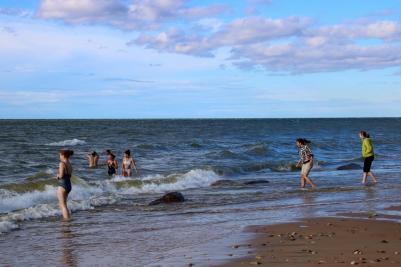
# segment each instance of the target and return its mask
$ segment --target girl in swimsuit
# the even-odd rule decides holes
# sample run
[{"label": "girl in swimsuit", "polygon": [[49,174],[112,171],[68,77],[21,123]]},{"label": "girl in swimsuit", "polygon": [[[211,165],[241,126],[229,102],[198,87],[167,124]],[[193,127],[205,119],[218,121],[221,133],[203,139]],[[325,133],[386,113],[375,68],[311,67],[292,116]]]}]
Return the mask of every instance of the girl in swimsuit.
[{"label": "girl in swimsuit", "polygon": [[69,194],[72,188],[71,184],[72,166],[69,159],[73,154],[73,150],[61,150],[59,154],[60,160],[57,178],[58,180],[58,184],[57,195],[61,212],[64,219],[70,219],[70,211],[68,210],[67,203],[68,194]]},{"label": "girl in swimsuit", "polygon": [[108,158],[107,162],[108,172],[109,176],[112,176],[116,174],[117,173],[118,165],[117,161],[115,159],[115,155],[111,153],[109,155],[108,153]]},{"label": "girl in swimsuit", "polygon": [[130,177],[132,174],[132,167],[134,167],[136,171],[136,163],[134,159],[131,156],[130,150],[126,150],[124,153],[122,165],[122,175],[125,177]]}]

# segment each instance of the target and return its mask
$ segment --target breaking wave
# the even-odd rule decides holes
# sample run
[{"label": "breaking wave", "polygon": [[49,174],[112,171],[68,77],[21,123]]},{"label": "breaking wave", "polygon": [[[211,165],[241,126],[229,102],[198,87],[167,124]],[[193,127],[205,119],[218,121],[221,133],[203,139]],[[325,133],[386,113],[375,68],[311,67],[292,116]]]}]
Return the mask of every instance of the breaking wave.
[{"label": "breaking wave", "polygon": [[[69,197],[69,206],[72,212],[80,210],[87,210],[98,206],[114,204],[119,202],[125,195],[153,193],[159,193],[196,188],[207,187],[219,180],[219,176],[215,172],[208,170],[195,169],[181,174],[173,174],[165,176],[161,175],[150,175],[140,179],[117,176],[111,179],[92,182],[88,182],[75,176],[72,178],[73,188]],[[28,179],[25,183],[2,185],[0,188],[0,233],[4,233],[19,227],[18,223],[28,220],[37,219],[60,215],[56,197],[57,184],[55,178],[44,178],[32,181]]]},{"label": "breaking wave", "polygon": [[46,145],[50,146],[73,146],[86,144],[86,142],[82,140],[77,139],[73,138],[75,139],[61,141],[59,142],[53,142]]}]

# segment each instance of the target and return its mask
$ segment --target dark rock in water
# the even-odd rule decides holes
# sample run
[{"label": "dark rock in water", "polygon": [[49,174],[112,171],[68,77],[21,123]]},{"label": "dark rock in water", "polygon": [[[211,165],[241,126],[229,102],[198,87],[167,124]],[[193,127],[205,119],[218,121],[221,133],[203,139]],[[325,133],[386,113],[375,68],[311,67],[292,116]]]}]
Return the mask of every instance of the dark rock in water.
[{"label": "dark rock in water", "polygon": [[194,142],[194,143],[191,144],[191,147],[196,148],[200,148],[203,146],[199,144]]},{"label": "dark rock in water", "polygon": [[250,180],[252,181],[247,181],[242,184],[247,185],[252,185],[263,184],[267,184],[270,182],[267,180]]},{"label": "dark rock in water", "polygon": [[212,187],[217,187],[230,186],[234,186],[239,184],[235,181],[231,180],[219,180],[211,184]]},{"label": "dark rock in water", "polygon": [[360,165],[353,163],[351,163],[346,165],[340,166],[336,169],[338,170],[358,170],[362,168]]},{"label": "dark rock in water", "polygon": [[149,205],[167,204],[170,203],[184,202],[185,200],[184,196],[179,192],[171,192],[166,194],[160,198],[149,203]]}]

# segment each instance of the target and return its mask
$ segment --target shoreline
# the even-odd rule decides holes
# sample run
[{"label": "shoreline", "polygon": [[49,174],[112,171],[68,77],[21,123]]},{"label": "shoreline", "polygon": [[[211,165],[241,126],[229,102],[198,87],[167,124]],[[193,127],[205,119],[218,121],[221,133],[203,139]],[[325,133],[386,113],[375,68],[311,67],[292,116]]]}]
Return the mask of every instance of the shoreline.
[{"label": "shoreline", "polygon": [[[328,266],[332,267],[343,266],[401,266],[401,215],[396,215],[390,218],[398,221],[390,221],[382,219],[391,219],[384,214],[375,214],[375,216],[368,216],[362,213],[353,213],[351,214],[342,214],[335,217],[305,218],[295,222],[270,225],[248,227],[246,231],[256,234],[253,239],[241,244],[233,244],[229,256],[234,257],[240,252],[248,249],[248,256],[230,261],[219,266],[225,267],[254,266],[294,266],[299,267]],[[400,206],[392,206],[383,210],[400,211]]]}]

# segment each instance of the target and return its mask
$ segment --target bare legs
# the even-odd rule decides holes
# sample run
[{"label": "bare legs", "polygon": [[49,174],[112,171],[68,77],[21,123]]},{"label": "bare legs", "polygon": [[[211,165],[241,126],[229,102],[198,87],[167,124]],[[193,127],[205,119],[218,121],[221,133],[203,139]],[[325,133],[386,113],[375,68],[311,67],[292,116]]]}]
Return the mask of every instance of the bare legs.
[{"label": "bare legs", "polygon": [[59,186],[57,191],[57,195],[59,203],[59,206],[62,213],[63,219],[67,220],[70,219],[70,213],[67,206],[67,197],[68,195],[66,191],[63,187]]},{"label": "bare legs", "polygon": [[305,186],[305,182],[311,186],[313,188],[311,189],[315,189],[317,188],[316,186],[310,178],[305,174],[301,174],[301,188],[304,188]]},{"label": "bare legs", "polygon": [[128,169],[124,170],[123,168],[122,173],[122,175],[125,177],[131,177],[132,175],[131,169]]},{"label": "bare legs", "polygon": [[363,175],[362,184],[366,184],[367,182],[367,178],[369,175],[372,179],[374,184],[377,183],[377,179],[375,175],[371,172],[364,172]]}]

